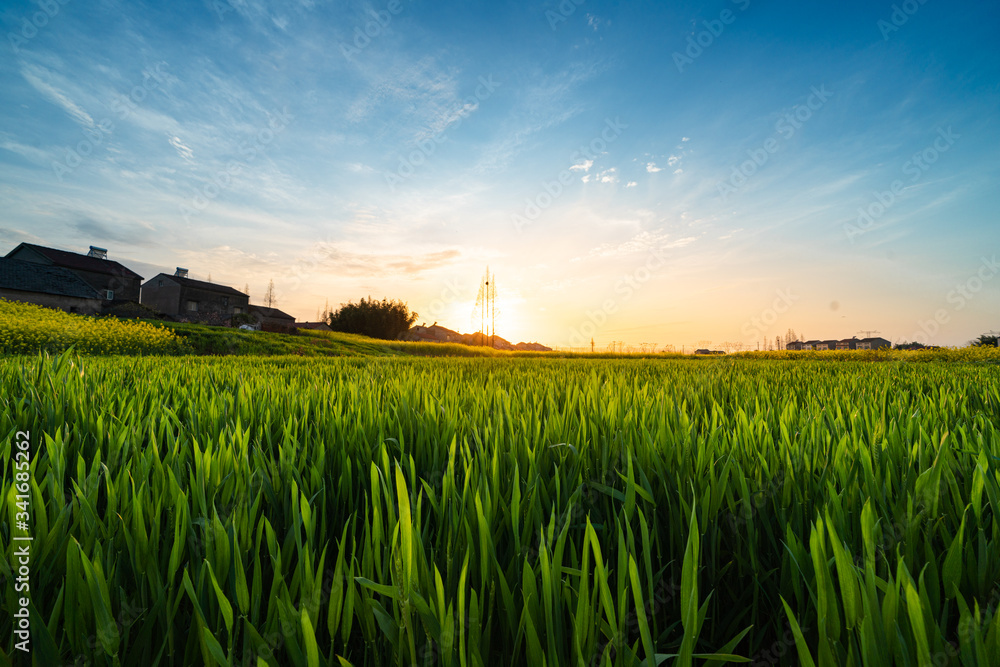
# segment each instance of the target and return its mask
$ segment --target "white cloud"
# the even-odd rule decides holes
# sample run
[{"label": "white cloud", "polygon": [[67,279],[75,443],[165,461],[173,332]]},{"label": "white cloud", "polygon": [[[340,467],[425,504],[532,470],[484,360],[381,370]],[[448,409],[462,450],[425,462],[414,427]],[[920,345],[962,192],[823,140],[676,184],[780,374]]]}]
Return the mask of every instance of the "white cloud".
[{"label": "white cloud", "polygon": [[602,183],[614,183],[618,182],[618,177],[616,174],[616,168],[612,168],[600,173],[596,175],[596,180]]},{"label": "white cloud", "polygon": [[681,141],[683,142],[687,142],[691,139],[688,137],[683,137]]},{"label": "white cloud", "polygon": [[683,169],[679,168],[672,173],[675,175],[677,175],[683,173]]},{"label": "white cloud", "polygon": [[677,164],[680,160],[680,157],[672,155],[668,158],[668,166],[673,166]]},{"label": "white cloud", "polygon": [[55,87],[51,82],[54,77],[52,73],[44,68],[34,65],[23,65],[21,73],[27,82],[51,102],[61,107],[76,121],[80,124],[92,128],[95,124],[90,115],[70,99],[67,94]]},{"label": "white cloud", "polygon": [[589,182],[591,180],[591,176],[592,175],[588,174],[584,176],[583,176],[581,180],[585,183]]},{"label": "white cloud", "polygon": [[583,171],[588,172],[593,165],[594,164],[593,160],[586,160],[582,162],[574,165],[570,167],[570,171]]},{"label": "white cloud", "polygon": [[652,162],[648,162],[646,166],[646,170],[650,173],[655,173],[663,170],[661,168],[656,166],[656,164]]},{"label": "white cloud", "polygon": [[52,158],[49,153],[34,147],[28,146],[12,140],[6,133],[0,133],[0,148],[20,155],[26,159],[36,164],[47,165]]},{"label": "white cloud", "polygon": [[179,137],[174,136],[168,141],[176,150],[181,157],[187,161],[191,161],[193,157],[193,153],[191,149],[183,143]]},{"label": "white cloud", "polygon": [[635,181],[630,181],[624,186],[627,188],[632,188],[637,186],[637,182]]},{"label": "white cloud", "polygon": [[697,237],[687,237],[671,240],[670,235],[661,229],[650,231],[642,231],[626,241],[618,244],[606,243],[594,248],[588,253],[586,257],[609,257],[624,256],[639,252],[663,251],[687,246],[696,241]]}]

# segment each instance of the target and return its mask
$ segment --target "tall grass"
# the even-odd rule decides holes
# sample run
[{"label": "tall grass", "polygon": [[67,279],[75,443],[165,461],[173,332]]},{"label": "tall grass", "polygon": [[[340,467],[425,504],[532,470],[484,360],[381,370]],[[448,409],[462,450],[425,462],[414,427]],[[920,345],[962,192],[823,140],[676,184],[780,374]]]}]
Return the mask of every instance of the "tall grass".
[{"label": "tall grass", "polygon": [[[1000,664],[1000,543],[997,539],[1000,451],[1000,368],[990,365],[819,363],[454,359],[136,358],[127,365],[108,358],[0,360],[0,429],[3,466],[0,535],[10,545],[12,467],[10,449],[16,430],[32,431],[34,652],[41,665],[84,660],[97,665],[715,665],[747,659],[760,664],[849,665]],[[12,653],[13,591],[4,587],[0,662]],[[6,547],[0,574],[10,583],[12,547]]]}]

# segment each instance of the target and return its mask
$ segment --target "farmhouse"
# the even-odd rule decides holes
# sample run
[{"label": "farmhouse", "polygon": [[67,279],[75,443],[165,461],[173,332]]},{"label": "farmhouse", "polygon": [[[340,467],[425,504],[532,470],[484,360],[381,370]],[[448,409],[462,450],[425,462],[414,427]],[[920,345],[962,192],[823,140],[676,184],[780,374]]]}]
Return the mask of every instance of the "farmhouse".
[{"label": "farmhouse", "polygon": [[879,337],[870,337],[859,340],[857,344],[857,349],[865,350],[874,349],[891,348],[891,343],[889,340]]},{"label": "farmhouse", "polygon": [[818,351],[831,350],[862,350],[886,348],[890,348],[892,344],[889,340],[877,337],[860,339],[853,337],[848,339],[834,340],[826,340],[794,341],[786,344],[786,350],[814,350]]},{"label": "farmhouse", "polygon": [[444,327],[440,326],[435,323],[429,327],[421,325],[411,327],[402,337],[403,340],[423,342],[463,342],[463,338],[462,334]]},{"label": "farmhouse", "polygon": [[0,298],[27,303],[31,303],[63,310],[70,313],[93,314],[100,312],[102,304],[102,295],[73,272],[66,268],[38,263],[0,257]]},{"label": "farmhouse", "polygon": [[26,243],[21,243],[7,254],[6,258],[66,269],[72,272],[100,294],[104,307],[126,303],[139,303],[142,277],[118,262],[107,259],[107,249],[91,246],[87,255]]},{"label": "farmhouse", "polygon": [[234,314],[248,313],[249,298],[247,294],[228,286],[188,278],[188,270],[178,267],[173,275],[160,273],[142,285],[141,294],[141,303],[161,313],[177,319],[212,324],[226,324]]},{"label": "farmhouse", "polygon": [[276,308],[254,305],[249,305],[249,313],[257,322],[261,330],[283,333],[296,333],[295,321],[294,317]]}]

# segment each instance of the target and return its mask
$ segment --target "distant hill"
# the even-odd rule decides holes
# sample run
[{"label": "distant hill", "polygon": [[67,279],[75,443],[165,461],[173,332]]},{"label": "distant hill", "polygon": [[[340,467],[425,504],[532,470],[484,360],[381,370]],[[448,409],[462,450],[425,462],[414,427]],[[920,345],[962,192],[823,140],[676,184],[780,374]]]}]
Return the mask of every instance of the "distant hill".
[{"label": "distant hill", "polygon": [[[468,334],[463,334],[435,324],[431,326],[412,326],[407,333],[402,336],[402,340],[421,342],[456,343],[470,346],[489,347],[491,342],[490,337],[480,332]],[[492,348],[500,350],[541,351],[551,351],[551,348],[536,342],[521,342],[514,344],[500,336],[493,336],[492,341]]]}]

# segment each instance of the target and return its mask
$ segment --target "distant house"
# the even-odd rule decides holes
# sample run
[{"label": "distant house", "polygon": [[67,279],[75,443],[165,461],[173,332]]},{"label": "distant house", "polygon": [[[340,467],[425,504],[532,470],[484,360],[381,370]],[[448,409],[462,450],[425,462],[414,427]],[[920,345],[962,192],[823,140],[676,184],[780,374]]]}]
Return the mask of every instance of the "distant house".
[{"label": "distant house", "polygon": [[543,352],[552,351],[552,348],[536,342],[519,342],[514,347],[515,350],[524,351],[539,351]]},{"label": "distant house", "polygon": [[325,322],[295,322],[294,326],[298,329],[325,331],[332,331],[331,327]]},{"label": "distant house", "polygon": [[276,308],[254,305],[248,305],[248,313],[255,318],[261,330],[283,333],[295,333],[295,318],[292,316]]},{"label": "distant house", "polygon": [[141,286],[141,303],[161,313],[177,319],[220,325],[228,324],[232,315],[248,313],[249,299],[247,294],[228,286],[187,278],[188,270],[178,267],[174,275],[159,273]]},{"label": "distant house", "polygon": [[95,314],[101,311],[103,296],[72,271],[62,267],[0,257],[0,297],[7,300],[35,304],[79,314]]},{"label": "distant house", "polygon": [[857,349],[862,350],[891,348],[891,343],[889,340],[879,337],[870,337],[859,340],[857,344]]},{"label": "distant house", "polygon": [[87,255],[26,243],[21,243],[7,254],[6,258],[62,268],[71,271],[100,294],[104,307],[129,302],[139,302],[142,277],[118,262],[107,259],[107,249],[91,246]]},{"label": "distant house", "polygon": [[463,336],[458,332],[439,326],[436,323],[429,327],[425,326],[412,326],[402,337],[403,340],[413,341],[434,342],[463,342]]},{"label": "distant house", "polygon": [[861,350],[887,348],[891,347],[891,342],[883,338],[870,338],[860,339],[853,337],[848,339],[834,340],[812,340],[803,342],[797,341],[791,342],[786,345],[786,349],[791,350],[815,350],[819,351],[828,350]]}]

